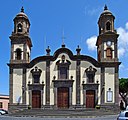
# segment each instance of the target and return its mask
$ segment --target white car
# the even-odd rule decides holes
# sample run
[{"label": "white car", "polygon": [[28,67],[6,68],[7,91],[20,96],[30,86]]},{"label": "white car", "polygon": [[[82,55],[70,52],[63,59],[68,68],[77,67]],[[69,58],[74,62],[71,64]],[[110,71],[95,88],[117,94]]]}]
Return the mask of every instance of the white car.
[{"label": "white car", "polygon": [[0,115],[8,114],[8,112],[6,110],[2,109],[0,109]]},{"label": "white car", "polygon": [[122,111],[120,112],[118,117],[117,120],[128,120],[128,110],[124,110],[126,111]]}]

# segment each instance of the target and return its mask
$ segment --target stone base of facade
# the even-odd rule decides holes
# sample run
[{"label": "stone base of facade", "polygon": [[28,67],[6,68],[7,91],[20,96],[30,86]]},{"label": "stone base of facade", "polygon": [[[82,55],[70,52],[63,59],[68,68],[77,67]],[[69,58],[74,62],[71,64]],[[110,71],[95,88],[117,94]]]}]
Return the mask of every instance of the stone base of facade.
[{"label": "stone base of facade", "polygon": [[20,104],[10,104],[9,106],[9,110],[8,108],[9,112],[13,113],[19,111],[19,110],[28,109],[28,105]]},{"label": "stone base of facade", "polygon": [[99,106],[102,108],[101,109],[109,110],[118,111],[120,110],[119,105],[120,104],[103,104]]},{"label": "stone base of facade", "polygon": [[[77,110],[75,109],[79,110],[78,109],[84,110],[89,109],[85,107],[87,106],[81,105],[72,105],[68,108],[59,108],[53,105],[42,105],[41,108],[38,109],[52,109],[50,110],[54,109],[52,110],[56,109],[55,110],[60,109],[64,110],[63,109],[67,110],[65,109],[73,110]],[[24,110],[25,109],[29,109],[28,107],[30,107],[28,105],[20,104],[13,104],[9,105],[9,112],[14,113],[18,111]],[[108,110],[119,111],[120,109],[118,104],[103,104],[98,106],[100,106],[100,109]],[[34,108],[29,108],[32,109]],[[94,107],[93,109],[95,109]]]}]

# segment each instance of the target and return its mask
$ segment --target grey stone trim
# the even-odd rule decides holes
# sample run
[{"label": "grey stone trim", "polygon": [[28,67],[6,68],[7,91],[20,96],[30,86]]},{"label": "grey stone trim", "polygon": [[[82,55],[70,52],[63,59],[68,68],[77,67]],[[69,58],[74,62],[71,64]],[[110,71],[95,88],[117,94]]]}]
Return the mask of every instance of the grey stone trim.
[{"label": "grey stone trim", "polygon": [[28,89],[31,90],[40,90],[40,91],[44,89],[44,84],[34,83],[36,84],[28,84]]},{"label": "grey stone trim", "polygon": [[105,68],[103,67],[101,67],[101,92],[100,90],[101,98],[101,104],[104,104],[105,100],[104,102],[105,98],[105,87],[104,89],[105,85]]},{"label": "grey stone trim", "polygon": [[72,87],[73,85],[74,80],[62,80],[58,79],[60,80],[52,80],[53,84],[54,82],[54,86],[55,88],[64,87]]},{"label": "grey stone trim", "polygon": [[15,59],[14,58],[14,44],[12,44],[11,47],[11,60]]},{"label": "grey stone trim", "polygon": [[20,43],[25,44],[27,43],[31,49],[32,45],[31,38],[28,36],[22,35],[14,34],[8,38],[12,39],[11,40],[11,44],[22,44]]},{"label": "grey stone trim", "polygon": [[23,49],[23,59],[24,61],[28,59],[26,57],[27,53],[27,46],[28,45],[24,44]]},{"label": "grey stone trim", "polygon": [[29,105],[32,106],[32,90],[29,90]]},{"label": "grey stone trim", "polygon": [[97,83],[89,83],[87,84],[81,84],[83,85],[83,89],[86,90],[98,90],[98,88],[99,84]]},{"label": "grey stone trim", "polygon": [[29,108],[28,107],[28,105],[18,104],[9,104],[9,112],[11,113],[12,111],[12,113],[18,110],[25,109]]},{"label": "grey stone trim", "polygon": [[84,102],[83,101],[83,106],[86,106],[86,91],[89,90],[94,90],[95,92],[95,105],[99,104],[98,103],[98,90],[99,84],[97,83],[90,83],[86,84],[82,84],[83,86],[83,96],[84,94],[83,98]]},{"label": "grey stone trim", "polygon": [[69,87],[69,107],[73,106],[72,105],[72,87]]},{"label": "grey stone trim", "polygon": [[23,99],[22,97],[22,103],[25,104],[26,104],[26,69],[23,69],[22,82],[22,95]]},{"label": "grey stone trim", "polygon": [[13,70],[10,66],[9,73],[9,78],[10,76],[9,81],[9,103],[12,104],[13,104]]},{"label": "grey stone trim", "polygon": [[54,87],[54,107],[57,108],[57,87]]},{"label": "grey stone trim", "polygon": [[114,50],[115,58],[119,59],[118,58],[118,55],[117,48],[118,50],[117,45],[117,39],[114,45],[114,48],[115,52]]},{"label": "grey stone trim", "polygon": [[77,60],[76,65],[76,104],[79,105],[80,103],[80,64],[81,64],[80,60]]},{"label": "grey stone trim", "polygon": [[46,91],[45,89],[46,93],[46,98],[45,96],[46,100],[46,105],[50,105],[50,60],[47,60],[46,63],[46,83],[45,81],[46,85]]}]

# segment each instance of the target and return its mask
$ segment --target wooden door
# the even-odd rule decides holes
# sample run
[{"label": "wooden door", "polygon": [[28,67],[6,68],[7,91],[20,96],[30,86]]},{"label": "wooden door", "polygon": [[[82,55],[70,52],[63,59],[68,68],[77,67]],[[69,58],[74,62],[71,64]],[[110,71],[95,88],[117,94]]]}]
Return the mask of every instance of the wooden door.
[{"label": "wooden door", "polygon": [[93,90],[89,90],[87,91],[86,92],[86,108],[94,108],[95,106],[95,91]]},{"label": "wooden door", "polygon": [[57,99],[57,104],[58,108],[68,108],[69,106],[69,88],[58,88],[57,94],[58,92]]},{"label": "wooden door", "polygon": [[32,108],[41,108],[41,91],[35,90],[33,90],[32,93]]}]

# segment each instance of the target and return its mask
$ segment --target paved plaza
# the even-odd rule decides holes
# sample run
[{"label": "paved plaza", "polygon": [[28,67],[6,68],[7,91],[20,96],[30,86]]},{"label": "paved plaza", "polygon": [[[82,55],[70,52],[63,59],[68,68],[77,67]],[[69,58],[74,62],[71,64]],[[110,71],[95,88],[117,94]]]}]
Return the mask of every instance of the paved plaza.
[{"label": "paved plaza", "polygon": [[86,117],[82,118],[73,118],[75,117],[69,118],[47,118],[49,117],[45,118],[33,117],[16,117],[4,116],[0,116],[0,120],[116,120],[117,116],[118,115],[110,115],[110,116],[96,117],[92,118],[94,117],[90,118]]}]

